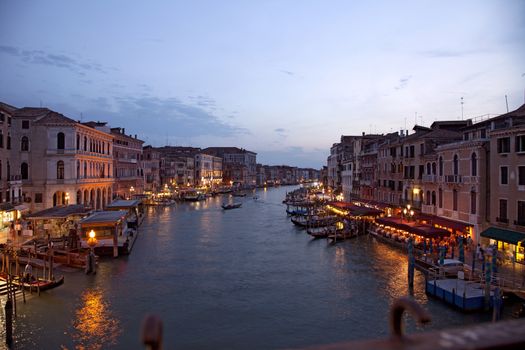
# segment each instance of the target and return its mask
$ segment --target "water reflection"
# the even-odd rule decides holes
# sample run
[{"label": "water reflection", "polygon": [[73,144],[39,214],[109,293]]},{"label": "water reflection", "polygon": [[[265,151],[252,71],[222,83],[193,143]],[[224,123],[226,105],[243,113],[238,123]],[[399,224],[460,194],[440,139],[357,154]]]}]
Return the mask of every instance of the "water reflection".
[{"label": "water reflection", "polygon": [[73,323],[73,327],[75,331],[73,335],[73,340],[76,344],[76,349],[99,349],[114,345],[121,332],[120,323],[112,314],[109,302],[105,300],[103,293],[99,290],[88,290],[82,293],[80,308],[76,311]]}]

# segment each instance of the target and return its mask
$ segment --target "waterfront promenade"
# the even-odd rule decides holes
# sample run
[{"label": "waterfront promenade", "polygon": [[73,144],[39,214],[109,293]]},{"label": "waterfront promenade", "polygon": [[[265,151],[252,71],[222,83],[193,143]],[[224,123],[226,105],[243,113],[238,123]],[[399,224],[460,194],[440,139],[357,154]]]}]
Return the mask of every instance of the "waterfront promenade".
[{"label": "waterfront promenade", "polygon": [[[219,205],[231,199],[227,195],[192,203],[179,203],[170,207],[149,208],[130,256],[117,259],[101,259],[97,274],[87,276],[81,271],[59,270],[55,273],[64,274],[66,284],[24,304],[19,303],[15,329],[15,338],[18,349],[42,348],[43,343],[50,349],[83,347],[93,349],[111,348],[120,349],[140,348],[139,338],[141,322],[145,314],[156,313],[164,320],[165,348],[230,349],[265,349],[299,347],[359,339],[385,337],[388,333],[387,317],[390,304],[395,298],[408,294],[406,254],[366,235],[332,246],[324,240],[314,240],[290,223],[282,203],[287,187],[257,191],[258,201],[249,196],[242,199],[243,205],[239,210],[223,211]],[[414,298],[430,312],[433,322],[424,329],[432,330],[490,320],[490,314],[462,314],[425,295],[423,275],[416,271]],[[409,321],[408,332],[421,331],[420,327]],[[53,315],[54,328],[49,327],[49,315]]]}]

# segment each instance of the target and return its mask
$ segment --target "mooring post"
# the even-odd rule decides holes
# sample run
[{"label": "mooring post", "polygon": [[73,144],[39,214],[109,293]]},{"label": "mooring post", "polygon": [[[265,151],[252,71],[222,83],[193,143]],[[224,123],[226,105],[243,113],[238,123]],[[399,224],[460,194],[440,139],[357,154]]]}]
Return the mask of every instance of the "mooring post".
[{"label": "mooring post", "polygon": [[6,337],[6,343],[9,348],[11,348],[13,341],[12,327],[13,313],[13,305],[11,299],[7,299],[4,309],[5,309],[5,315]]}]

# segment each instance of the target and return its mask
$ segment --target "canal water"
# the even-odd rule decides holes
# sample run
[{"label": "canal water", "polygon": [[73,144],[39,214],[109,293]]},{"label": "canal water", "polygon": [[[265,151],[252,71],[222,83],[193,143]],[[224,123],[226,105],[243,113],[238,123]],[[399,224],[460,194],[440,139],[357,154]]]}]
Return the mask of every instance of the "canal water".
[{"label": "canal water", "polygon": [[[149,208],[131,255],[117,259],[101,260],[96,275],[87,276],[82,272],[62,269],[59,273],[65,275],[65,285],[29,299],[25,305],[19,301],[14,331],[17,349],[125,349],[140,348],[140,327],[145,314],[158,314],[164,322],[164,349],[266,349],[307,346],[357,339],[386,337],[388,333],[388,309],[394,299],[407,294],[407,257],[396,249],[365,236],[331,246],[324,240],[313,240],[290,222],[281,203],[287,191],[295,187],[281,187],[256,191],[257,201],[252,195],[234,200],[243,202],[242,208],[223,212],[220,204],[233,200],[226,195],[194,203],[179,203],[171,207]],[[416,271],[414,298],[432,313],[432,323],[423,329],[430,330],[477,322],[489,317],[477,314],[465,315],[425,296],[423,275]],[[422,330],[408,318],[408,332],[417,332]]]}]

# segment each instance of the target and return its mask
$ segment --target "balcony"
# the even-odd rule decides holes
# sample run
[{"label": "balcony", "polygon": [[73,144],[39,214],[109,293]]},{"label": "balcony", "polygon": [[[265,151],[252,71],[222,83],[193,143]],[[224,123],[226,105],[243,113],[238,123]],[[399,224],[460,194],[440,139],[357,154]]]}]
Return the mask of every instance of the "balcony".
[{"label": "balcony", "polygon": [[445,183],[454,184],[458,184],[462,183],[462,176],[460,175],[446,175],[445,178]]},{"label": "balcony", "polygon": [[434,205],[422,205],[421,211],[424,213],[429,214],[436,215],[437,211],[436,210],[436,206]]},{"label": "balcony", "polygon": [[496,222],[508,224],[509,223],[509,219],[508,218],[504,218],[496,217]]},{"label": "balcony", "polygon": [[422,178],[422,182],[427,183],[437,183],[438,179],[437,175],[423,175]]},{"label": "balcony", "polygon": [[522,220],[515,220],[514,223],[515,225],[520,226],[525,226],[525,220],[521,219]]},{"label": "balcony", "polygon": [[462,176],[462,182],[465,184],[479,184],[480,182],[480,177],[476,176]]}]

